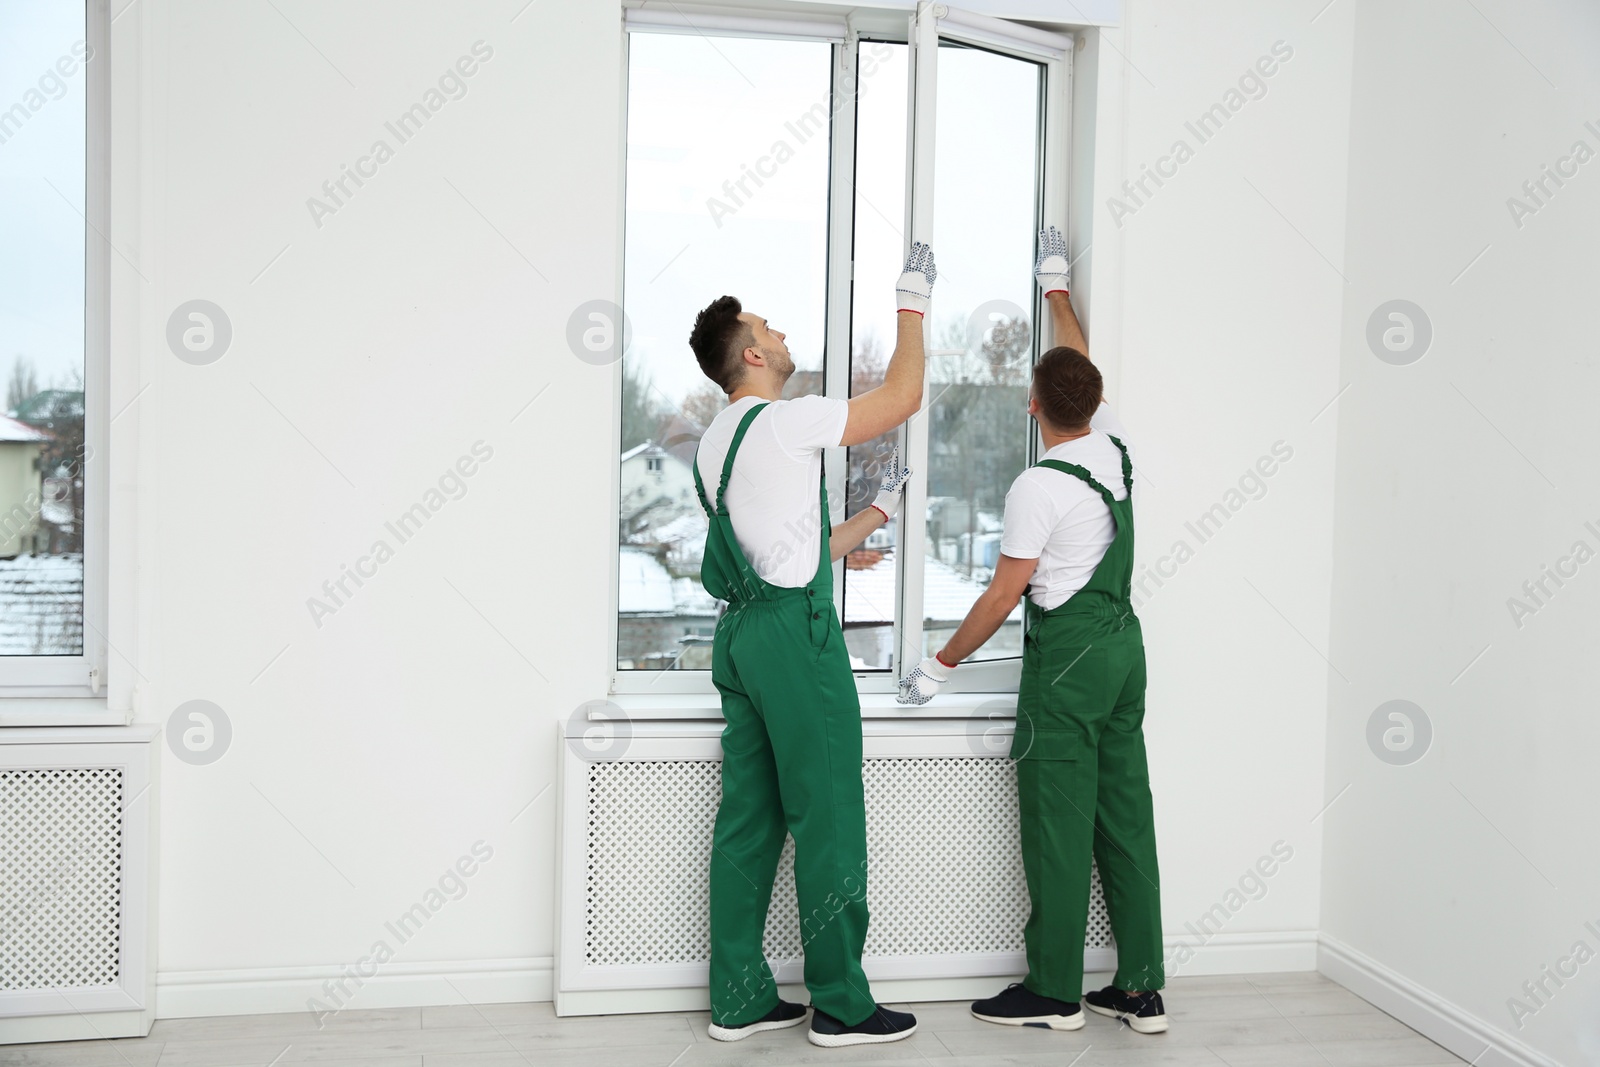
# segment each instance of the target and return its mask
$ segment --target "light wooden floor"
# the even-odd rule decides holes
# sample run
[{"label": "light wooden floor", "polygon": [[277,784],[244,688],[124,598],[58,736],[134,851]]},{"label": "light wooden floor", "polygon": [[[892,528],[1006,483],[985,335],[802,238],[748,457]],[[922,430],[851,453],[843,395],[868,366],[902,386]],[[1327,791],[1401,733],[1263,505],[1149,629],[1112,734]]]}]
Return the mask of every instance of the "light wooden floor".
[{"label": "light wooden floor", "polygon": [[342,1012],[318,1031],[308,1013],[158,1021],[149,1038],[0,1047],[0,1064],[11,1067],[261,1067],[305,1064],[371,1067],[692,1067],[696,1065],[876,1065],[1114,1067],[1420,1067],[1464,1062],[1318,974],[1297,974],[1177,979],[1166,994],[1172,1028],[1166,1035],[1142,1036],[1092,1013],[1084,1029],[1070,1033],[995,1026],[971,1018],[966,1002],[913,1005],[921,1026],[916,1036],[898,1044],[831,1050],[810,1046],[802,1026],[724,1044],[708,1038],[706,1013],[556,1018],[548,1003],[450,1006]]}]

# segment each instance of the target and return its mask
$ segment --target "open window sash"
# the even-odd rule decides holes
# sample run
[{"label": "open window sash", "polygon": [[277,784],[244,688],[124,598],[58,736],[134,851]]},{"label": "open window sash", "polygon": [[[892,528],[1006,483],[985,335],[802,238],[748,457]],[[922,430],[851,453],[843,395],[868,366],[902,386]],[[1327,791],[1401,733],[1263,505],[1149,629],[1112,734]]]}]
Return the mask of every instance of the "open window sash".
[{"label": "open window sash", "polygon": [[[946,5],[923,2],[911,18],[909,32],[911,74],[907,180],[907,233],[917,240],[932,240],[938,250],[936,209],[939,61],[941,44],[972,47],[1036,64],[1041,68],[1033,231],[1044,220],[1067,219],[1067,159],[1070,71],[1073,37],[979,15]],[[895,680],[904,677],[932,648],[928,640],[927,523],[908,521],[899,524],[897,549],[900,599],[897,614]],[[1020,652],[1014,656],[968,662],[954,676],[946,691],[961,693],[1012,692],[1020,684]],[[921,459],[925,473],[931,474],[934,424],[928,405],[937,401],[930,375],[925,390],[923,410],[902,429],[902,452]],[[1030,287],[1021,306],[1031,317],[1030,348],[1022,357],[1030,367],[1041,352],[1046,309],[1038,292]],[[930,478],[923,476],[909,481],[901,514],[921,517],[928,513]],[[1026,436],[1025,463],[1031,463],[1039,453],[1038,433],[1030,426],[1018,430]],[[925,345],[930,355],[936,351],[931,322],[924,322]],[[968,539],[966,553],[977,552],[975,539]]]},{"label": "open window sash", "polygon": [[[861,40],[905,40],[908,47],[907,120],[904,233],[911,239],[928,240],[936,235],[935,201],[939,44],[966,46],[1039,64],[1043,71],[1039,108],[1037,193],[1032,230],[1044,219],[1064,223],[1068,216],[1068,158],[1072,37],[923,1],[911,17],[881,9],[857,9],[841,25],[830,17],[769,27],[775,37],[825,39],[834,45],[834,93],[854,91]],[[930,443],[929,396],[925,391],[923,410],[897,434],[903,457],[920,474],[910,480],[895,531],[896,581],[892,670],[857,671],[858,688],[863,694],[896,692],[898,681],[922,659],[926,635],[924,565],[927,550],[928,464]],[[824,380],[827,396],[850,396],[852,248],[856,154],[856,108],[835,107],[831,125],[826,349]],[[672,695],[710,691],[709,671],[612,671],[612,691],[618,694],[654,694],[669,701]],[[1020,679],[1020,656],[965,665],[948,691],[970,693],[1014,692]],[[698,11],[691,26],[664,25],[661,19],[637,17],[631,9],[628,30],[705,33],[707,26],[743,36],[760,29],[746,18],[709,25]],[[844,487],[849,474],[845,449],[830,449],[824,460],[829,487]],[[1029,364],[1040,354],[1044,306],[1032,289],[1025,307],[1034,322],[1032,346],[1026,357]],[[1037,432],[1023,427],[1028,463],[1039,453]],[[844,590],[845,568],[842,560],[834,563],[835,590]],[[843,493],[835,493],[834,524],[844,520]],[[931,323],[924,322],[924,345],[932,351]],[[613,613],[611,647],[615,651],[616,619]]]}]

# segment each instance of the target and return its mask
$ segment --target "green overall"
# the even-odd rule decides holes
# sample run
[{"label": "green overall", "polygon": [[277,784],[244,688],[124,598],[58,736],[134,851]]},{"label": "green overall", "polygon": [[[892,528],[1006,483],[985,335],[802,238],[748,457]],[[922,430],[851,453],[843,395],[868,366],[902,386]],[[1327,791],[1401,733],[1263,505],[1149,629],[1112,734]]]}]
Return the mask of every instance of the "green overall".
[{"label": "green overall", "polygon": [[827,499],[824,482],[819,513],[821,549],[816,574],[804,588],[775,587],[757,575],[738,544],[724,497],[736,456],[748,428],[765,404],[757,404],[743,417],[729,445],[713,509],[694,465],[695,488],[710,520],[701,577],[707,591],[729,605],[715,627],[711,678],[720,694],[726,726],[722,736],[721,800],[715,824],[710,865],[710,997],[713,1022],[722,1027],[742,1027],[777,1006],[777,987],[763,951],[763,938],[776,869],[787,833],[793,837],[805,980],[813,1005],[851,1026],[864,1021],[876,1007],[860,962],[868,925],[862,729],[855,683],[833,601]]},{"label": "green overall", "polygon": [[1028,620],[1012,757],[1016,761],[1023,861],[1032,907],[1025,934],[1028,974],[1024,986],[1037,994],[1075,1003],[1081,999],[1087,915],[1091,891],[1091,854],[1098,867],[1117,950],[1116,988],[1132,991],[1160,989],[1164,984],[1158,872],[1152,803],[1142,725],[1145,709],[1146,667],[1141,627],[1130,602],[1134,544],[1131,462],[1121,440],[1111,438],[1121,453],[1127,497],[1118,501],[1082,467],[1049,459],[1038,464],[1079,478],[1103,497],[1114,518],[1117,534],[1087,584],[1059,606],[1045,611],[1025,597]]}]

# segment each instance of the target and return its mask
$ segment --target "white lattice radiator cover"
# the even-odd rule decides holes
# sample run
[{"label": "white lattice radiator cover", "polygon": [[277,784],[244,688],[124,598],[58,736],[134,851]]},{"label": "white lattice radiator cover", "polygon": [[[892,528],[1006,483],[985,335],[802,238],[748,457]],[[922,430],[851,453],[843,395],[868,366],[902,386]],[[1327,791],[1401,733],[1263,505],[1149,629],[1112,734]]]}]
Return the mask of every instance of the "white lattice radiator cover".
[{"label": "white lattice radiator cover", "polygon": [[154,1017],[152,820],[157,766],[154,743],[161,729],[152,724],[122,726],[16,727],[0,730],[0,1030],[7,1042],[55,1041],[91,1037],[143,1036]]},{"label": "white lattice radiator cover", "polygon": [[119,767],[61,767],[0,770],[0,991],[106,987],[118,984],[121,945],[122,833],[123,770]]},{"label": "white lattice radiator cover", "polygon": [[[874,960],[896,959],[903,967],[921,957],[930,963],[930,978],[956,960],[1020,957],[1029,905],[1019,849],[1014,769],[1005,758],[954,755],[945,757],[867,758],[864,767],[870,867],[868,897],[871,920],[865,951],[870,975]],[[639,972],[674,964],[704,964],[709,954],[707,877],[713,821],[720,794],[720,762],[715,759],[627,759],[583,764],[582,960],[584,967]],[[791,840],[785,846],[768,920],[765,949],[774,968],[801,957]],[[1098,876],[1095,871],[1086,947],[1100,950],[1111,946],[1110,928]],[[567,832],[578,831],[577,819],[568,819]]]}]

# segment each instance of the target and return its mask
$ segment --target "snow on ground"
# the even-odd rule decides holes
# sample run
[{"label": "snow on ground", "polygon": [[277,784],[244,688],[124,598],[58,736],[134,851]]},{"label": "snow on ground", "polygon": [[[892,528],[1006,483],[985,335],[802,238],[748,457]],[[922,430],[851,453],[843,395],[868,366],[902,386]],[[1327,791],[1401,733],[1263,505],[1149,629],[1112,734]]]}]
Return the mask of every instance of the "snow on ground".
[{"label": "snow on ground", "polygon": [[11,559],[0,559],[0,655],[78,655],[82,653],[83,615],[83,562],[81,553],[57,556],[22,556]]}]

